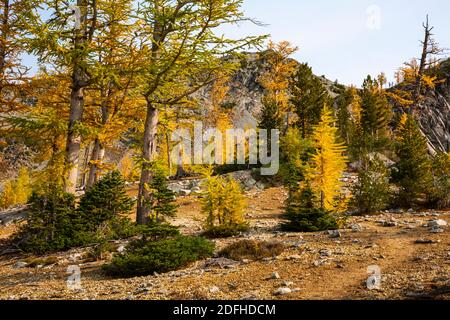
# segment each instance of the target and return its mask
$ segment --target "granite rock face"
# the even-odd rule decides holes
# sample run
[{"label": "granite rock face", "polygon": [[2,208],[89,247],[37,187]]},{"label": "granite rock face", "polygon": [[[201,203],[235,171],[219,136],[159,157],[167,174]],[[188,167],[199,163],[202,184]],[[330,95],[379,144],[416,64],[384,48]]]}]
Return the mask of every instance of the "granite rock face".
[{"label": "granite rock face", "polygon": [[419,124],[424,134],[427,138],[429,147],[431,152],[441,151],[445,151],[449,152],[450,142],[450,58],[441,64],[441,70],[442,74],[439,78],[446,82],[442,82],[435,90],[428,92],[426,97],[419,107]]},{"label": "granite rock face", "polygon": [[[263,106],[261,101],[265,91],[258,80],[267,72],[269,68],[267,56],[267,52],[259,53],[246,53],[240,60],[241,67],[235,72],[228,83],[229,90],[222,106],[233,109],[235,126],[240,127],[251,125],[257,125],[257,120],[259,117]],[[202,106],[202,112],[206,112],[211,106],[210,99],[211,86],[207,86],[192,96],[199,101]],[[332,97],[336,97],[342,92],[345,87],[327,79],[323,75],[318,78],[327,89],[329,93]]]}]

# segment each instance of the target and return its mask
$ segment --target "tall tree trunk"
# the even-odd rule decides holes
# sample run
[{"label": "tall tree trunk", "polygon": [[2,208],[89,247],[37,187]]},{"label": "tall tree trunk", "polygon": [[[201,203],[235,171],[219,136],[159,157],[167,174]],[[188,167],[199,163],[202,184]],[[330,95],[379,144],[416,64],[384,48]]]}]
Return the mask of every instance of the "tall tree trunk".
[{"label": "tall tree trunk", "polygon": [[2,89],[4,84],[5,73],[7,49],[7,42],[9,30],[9,0],[3,0],[3,14],[1,18],[1,27],[0,50],[0,89]]},{"label": "tall tree trunk", "polygon": [[166,131],[165,136],[166,140],[167,152],[168,165],[169,175],[173,174],[172,173],[172,165],[171,150],[170,146],[171,146],[170,136],[169,131]]},{"label": "tall tree trunk", "polygon": [[416,76],[416,81],[413,94],[413,101],[414,103],[410,111],[411,115],[415,113],[417,106],[419,102],[422,85],[422,77],[423,77],[427,61],[429,51],[428,48],[430,40],[432,27],[430,29],[428,15],[425,24],[423,25],[425,32],[421,57],[418,73]]},{"label": "tall tree trunk", "polygon": [[[91,157],[91,161],[87,186],[87,189],[89,189],[97,182],[100,171],[99,165],[103,160],[105,153],[105,147],[97,136],[94,142],[94,146]],[[110,101],[110,96],[112,93],[111,87],[112,87],[111,81],[108,85],[107,89],[103,88],[101,91],[101,100],[102,98],[101,109],[102,117],[101,122],[104,127],[110,120],[111,109],[109,105]]]},{"label": "tall tree trunk", "polygon": [[302,138],[305,139],[306,137],[306,122],[304,114],[303,117],[301,118],[301,122]]},{"label": "tall tree trunk", "polygon": [[74,51],[77,56],[74,59],[73,63],[71,97],[70,100],[70,110],[68,130],[66,146],[66,157],[65,162],[67,173],[67,179],[65,182],[65,191],[69,193],[75,193],[77,185],[78,172],[81,140],[81,135],[78,126],[81,125],[84,106],[84,88],[86,85],[87,76],[84,67],[84,60],[83,53],[78,53],[83,51],[88,41],[86,27],[88,0],[77,0],[77,5],[80,9],[80,28],[74,30]]},{"label": "tall tree trunk", "polygon": [[180,151],[178,155],[177,164],[177,169],[176,173],[175,178],[178,179],[184,178],[187,174],[185,170],[184,171],[183,162],[183,156],[181,148]]},{"label": "tall tree trunk", "polygon": [[66,147],[66,167],[68,171],[67,178],[65,185],[65,191],[69,193],[75,193],[77,185],[78,172],[81,141],[81,136],[76,126],[81,123],[84,106],[84,96],[83,87],[79,86],[79,72],[76,70],[73,77],[73,84],[74,84],[71,95],[69,125]]},{"label": "tall tree trunk", "polygon": [[[142,150],[142,168],[138,194],[136,220],[136,224],[146,224],[149,220],[149,214],[151,210],[149,209],[147,204],[151,200],[152,194],[146,189],[147,185],[151,182],[152,174],[150,166],[156,152],[157,140],[157,128],[159,120],[159,114],[158,110],[150,99],[158,87],[156,85],[144,94],[147,101],[147,105],[145,126]],[[154,21],[152,40],[153,40],[151,54],[151,63],[156,61],[159,59],[161,47],[161,43],[163,40],[162,34],[163,30],[161,23],[158,18]],[[154,5],[157,10],[161,12],[163,10],[161,0],[154,0]]]},{"label": "tall tree trunk", "polygon": [[81,186],[85,188],[86,186],[86,173],[89,166],[89,162],[91,145],[90,143],[85,149],[84,152],[84,159],[83,164],[82,175]]},{"label": "tall tree trunk", "polygon": [[99,173],[99,168],[98,163],[102,161],[104,156],[105,150],[103,146],[98,138],[96,138],[94,142],[94,145],[91,156],[91,162],[90,167],[87,184],[86,186],[88,190],[89,189],[97,182]]},{"label": "tall tree trunk", "polygon": [[[172,174],[172,166],[171,147],[171,142],[170,131],[168,127],[166,127],[165,130],[165,135],[166,145],[167,149],[166,149],[168,165],[169,176],[173,175]],[[167,115],[167,105],[164,106],[166,117]]]},{"label": "tall tree trunk", "polygon": [[292,109],[288,108],[286,114],[286,121],[284,129],[282,135],[283,133],[283,137],[285,137],[286,136],[290,126],[291,116],[291,110]]},{"label": "tall tree trunk", "polygon": [[147,104],[147,112],[146,116],[143,146],[142,153],[142,158],[143,162],[138,194],[137,213],[136,222],[139,224],[144,224],[148,222],[148,216],[150,211],[146,203],[151,199],[151,195],[146,186],[151,182],[152,176],[150,164],[153,159],[156,152],[157,136],[157,127],[159,119],[159,114],[157,109],[149,102]]}]

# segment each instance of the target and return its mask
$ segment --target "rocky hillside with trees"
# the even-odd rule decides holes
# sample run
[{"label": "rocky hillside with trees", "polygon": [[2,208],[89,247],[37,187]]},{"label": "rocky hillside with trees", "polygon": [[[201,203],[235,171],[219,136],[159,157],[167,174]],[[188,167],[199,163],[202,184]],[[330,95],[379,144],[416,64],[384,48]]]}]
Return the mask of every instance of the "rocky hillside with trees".
[{"label": "rocky hillside with trees", "polygon": [[[422,130],[428,141],[429,147],[431,152],[442,151],[449,151],[450,137],[450,59],[446,59],[440,64],[437,70],[434,71],[439,80],[435,87],[426,91],[424,98],[419,105],[418,121]],[[261,84],[259,80],[269,67],[268,56],[270,56],[270,52],[264,52],[262,53],[245,53],[240,57],[241,61],[240,68],[231,76],[228,84],[229,90],[224,100],[223,105],[228,108],[232,108],[237,115],[237,120],[247,111],[257,119],[260,117],[263,106],[262,99],[265,93],[265,89]],[[338,81],[332,81],[323,76],[319,76],[313,73],[310,76],[318,80],[327,90],[329,95],[336,99],[344,93],[346,86],[338,83]],[[204,105],[210,105],[210,98],[212,86],[208,86],[196,93],[195,98],[200,99]],[[394,86],[388,89],[394,92],[398,84],[390,84]],[[293,59],[293,63],[298,66],[301,64]],[[403,111],[394,107],[394,111],[399,112]],[[395,99],[390,101],[395,107]]]},{"label": "rocky hillside with trees", "polygon": [[[19,299],[124,298],[128,299],[277,298],[447,298],[449,293],[448,228],[450,201],[450,155],[448,148],[449,93],[448,62],[438,59],[441,51],[433,39],[428,21],[424,25],[423,55],[398,69],[396,84],[388,85],[384,74],[363,78],[361,87],[346,87],[316,75],[308,64],[300,64],[292,58],[299,49],[287,41],[275,43],[266,36],[246,36],[238,40],[216,35],[217,28],[248,20],[243,12],[243,0],[143,1],[139,7],[134,0],[77,1],[76,11],[68,2],[55,0],[2,1],[3,18],[0,22],[0,176],[0,298]],[[35,55],[39,71],[32,75],[19,57],[25,54]]]}]

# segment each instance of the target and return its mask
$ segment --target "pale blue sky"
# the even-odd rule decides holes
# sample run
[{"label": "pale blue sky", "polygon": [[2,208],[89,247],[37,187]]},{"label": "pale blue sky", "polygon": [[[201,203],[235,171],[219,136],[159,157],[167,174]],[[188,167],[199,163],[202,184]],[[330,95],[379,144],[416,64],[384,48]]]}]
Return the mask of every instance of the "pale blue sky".
[{"label": "pale blue sky", "polygon": [[[270,34],[275,41],[287,40],[300,48],[294,57],[301,62],[308,62],[317,75],[324,75],[331,80],[336,80],[347,85],[353,84],[359,86],[368,74],[375,75],[385,71],[387,78],[392,81],[395,72],[403,63],[420,54],[420,40],[423,36],[422,23],[428,13],[431,22],[435,27],[435,37],[442,47],[450,48],[450,1],[446,0],[244,0],[244,10],[247,16],[267,24],[264,28],[245,22],[238,27],[227,27],[224,31],[228,37],[241,37],[249,35]],[[29,57],[25,59],[29,65],[35,65]],[[368,25],[377,26],[380,28],[369,28]],[[379,8],[379,19],[376,18]]]},{"label": "pale blue sky", "polygon": [[[421,50],[419,41],[423,36],[421,25],[428,12],[430,21],[435,27],[436,40],[444,47],[450,48],[450,1],[446,0],[292,0],[244,0],[244,8],[247,16],[254,18],[269,25],[265,28],[246,23],[237,28],[227,28],[226,34],[232,36],[241,36],[251,34],[271,34],[275,41],[288,40],[300,48],[294,58],[310,64],[317,75],[323,75],[332,80],[338,79],[341,83],[360,85],[367,74],[376,75],[383,71],[391,81],[395,71],[404,62],[419,55]],[[379,29],[371,29],[367,25],[377,25],[367,21],[375,21],[367,11],[377,14],[373,6],[380,9]]]}]

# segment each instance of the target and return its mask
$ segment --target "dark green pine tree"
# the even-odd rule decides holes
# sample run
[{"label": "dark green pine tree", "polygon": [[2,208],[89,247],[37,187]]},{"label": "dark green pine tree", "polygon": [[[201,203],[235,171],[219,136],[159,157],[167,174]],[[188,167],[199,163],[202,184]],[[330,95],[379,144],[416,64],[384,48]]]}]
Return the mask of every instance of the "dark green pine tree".
[{"label": "dark green pine tree", "polygon": [[156,222],[161,222],[161,217],[173,217],[176,215],[177,207],[178,207],[175,203],[176,196],[174,192],[168,188],[168,184],[166,178],[165,172],[159,165],[153,165],[153,177],[151,182],[148,187],[152,190],[152,199],[146,204],[153,214],[152,219]]},{"label": "dark green pine tree", "polygon": [[376,213],[386,208],[390,200],[389,177],[389,171],[381,160],[377,156],[371,157],[367,155],[363,155],[360,160],[361,165],[358,170],[358,180],[352,187],[352,192],[353,196],[351,201],[353,206],[357,209],[359,214],[369,214]]},{"label": "dark green pine tree", "polygon": [[299,119],[299,125],[302,134],[302,138],[306,138],[310,134],[313,127],[315,125],[319,122],[322,109],[325,104],[329,105],[333,105],[333,102],[322,82],[314,75],[311,68],[306,64],[300,64],[290,83],[291,98],[291,102],[294,106],[294,109]]},{"label": "dark green pine tree", "polygon": [[44,253],[49,251],[66,249],[70,241],[70,236],[73,226],[70,222],[71,215],[75,209],[75,198],[72,194],[66,193],[59,186],[53,185],[49,185],[48,192],[40,193],[34,192],[30,198],[28,212],[28,219],[27,223],[21,226],[16,236],[14,241],[18,247],[26,252]]},{"label": "dark green pine tree", "polygon": [[399,160],[392,173],[393,181],[400,187],[399,198],[399,205],[409,207],[416,205],[421,201],[425,200],[428,193],[431,189],[432,179],[432,171],[431,162],[428,153],[427,141],[421,132],[415,120],[410,116],[404,114],[400,126],[397,139],[396,150]]},{"label": "dark green pine tree", "polygon": [[378,81],[368,76],[363,83],[363,88],[361,92],[361,107],[362,111],[361,118],[361,124],[363,132],[364,146],[365,151],[370,152],[383,150],[386,146],[389,140],[389,125],[392,118],[392,109]]},{"label": "dark green pine tree", "polygon": [[277,102],[270,98],[265,95],[262,99],[263,105],[260,120],[258,126],[259,129],[263,129],[267,130],[267,149],[270,154],[271,148],[271,130],[276,129],[282,132],[283,121],[283,117],[281,112],[280,107]]},{"label": "dark green pine tree", "polygon": [[339,133],[343,141],[347,144],[345,145],[350,146],[353,130],[354,125],[352,121],[352,116],[349,107],[353,100],[353,96],[349,88],[336,99],[337,111],[337,117],[338,123]]},{"label": "dark green pine tree", "polygon": [[98,181],[80,200],[79,206],[76,213],[78,216],[79,221],[86,225],[86,228],[94,230],[102,223],[112,219],[122,214],[126,214],[133,208],[134,202],[126,193],[125,182],[119,171],[112,171],[107,174]]},{"label": "dark green pine tree", "polygon": [[284,230],[298,232],[313,232],[338,229],[339,225],[333,213],[315,206],[315,197],[313,191],[309,185],[304,185],[299,188],[299,190],[288,198],[285,217],[288,221],[281,225]]},{"label": "dark green pine tree", "polygon": [[442,152],[438,152],[433,158],[433,163],[432,167],[433,175],[433,189],[431,193],[430,200],[430,204],[437,208],[441,209],[450,207],[450,153]]},{"label": "dark green pine tree", "polygon": [[268,130],[269,135],[270,134],[270,130],[275,129],[281,130],[283,124],[283,120],[280,108],[278,104],[274,101],[266,96],[262,100],[263,107],[262,108],[260,121],[258,126],[259,128]]}]

